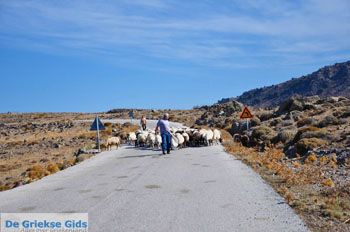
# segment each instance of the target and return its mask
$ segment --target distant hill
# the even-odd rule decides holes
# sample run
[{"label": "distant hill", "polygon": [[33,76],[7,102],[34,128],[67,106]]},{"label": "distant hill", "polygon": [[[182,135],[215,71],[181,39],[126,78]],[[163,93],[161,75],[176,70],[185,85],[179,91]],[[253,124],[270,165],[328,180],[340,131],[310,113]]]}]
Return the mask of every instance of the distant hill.
[{"label": "distant hill", "polygon": [[287,99],[293,96],[306,96],[319,95],[320,97],[337,96],[341,96],[350,97],[350,61],[342,63],[337,63],[333,65],[324,67],[311,74],[297,78],[295,78],[277,85],[268,86],[268,87],[254,89],[243,93],[243,94],[235,98],[224,98],[217,103],[224,103],[232,100],[236,100],[246,105],[261,107],[266,107],[275,106]]}]

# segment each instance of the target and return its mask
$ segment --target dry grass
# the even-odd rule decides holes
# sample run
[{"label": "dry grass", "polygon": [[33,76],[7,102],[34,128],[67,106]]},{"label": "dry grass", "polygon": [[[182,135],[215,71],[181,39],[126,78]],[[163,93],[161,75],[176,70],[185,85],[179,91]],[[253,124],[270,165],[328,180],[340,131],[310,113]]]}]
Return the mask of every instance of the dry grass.
[{"label": "dry grass", "polygon": [[60,170],[59,166],[55,163],[52,163],[47,166],[47,171],[51,172],[49,173],[51,174],[55,173],[59,171],[60,171]]},{"label": "dry grass", "polygon": [[220,130],[221,132],[221,138],[223,143],[229,142],[233,141],[233,137],[232,136],[228,131],[224,130]]},{"label": "dry grass", "polygon": [[89,138],[95,136],[95,133],[93,132],[88,131],[84,129],[79,129],[75,130],[68,130],[61,132],[54,132],[50,131],[46,132],[39,132],[33,133],[23,136],[24,135],[13,136],[9,139],[4,138],[6,137],[0,138],[0,143],[3,143],[8,144],[13,146],[18,145],[25,143],[29,145],[33,145],[39,143],[45,139],[49,138],[53,140],[59,138],[63,138],[80,137]]},{"label": "dry grass", "polygon": [[40,179],[44,177],[45,176],[49,175],[50,173],[46,168],[41,165],[36,165],[27,170],[27,175],[30,179],[31,181]]},{"label": "dry grass", "polygon": [[12,188],[8,185],[2,185],[1,183],[0,187],[0,191],[5,191],[10,189]]},{"label": "dry grass", "polygon": [[345,186],[341,183],[337,184],[332,180],[331,176],[327,175],[327,171],[337,168],[336,157],[326,158],[321,157],[319,160],[315,154],[308,155],[304,162],[300,159],[292,160],[286,159],[282,151],[277,149],[270,149],[264,152],[257,152],[256,149],[244,147],[237,143],[231,142],[225,144],[226,151],[236,156],[255,170],[280,194],[285,198],[286,202],[296,210],[313,231],[330,231],[332,228],[329,223],[330,220],[337,224],[338,231],[346,231],[350,228],[348,224],[344,223],[350,216],[350,191],[345,189],[350,186]]},{"label": "dry grass", "polygon": [[[45,130],[39,125],[26,131],[26,128],[21,126],[27,123],[20,124],[16,123],[16,131],[9,133],[9,136],[1,136],[0,141],[4,152],[0,157],[0,186],[0,190],[5,190],[13,188],[19,185],[28,183],[71,166],[75,164],[75,160],[74,153],[80,148],[92,146],[94,143],[95,133],[88,131],[88,127],[84,124],[78,125],[61,130],[57,127],[53,128],[59,131],[53,131]],[[43,114],[38,117],[49,117],[51,114]],[[41,123],[48,123],[46,121]]]},{"label": "dry grass", "polygon": [[122,127],[121,132],[128,133],[130,132],[134,132],[138,130],[139,128],[139,126],[137,125],[128,125],[130,126],[126,126]]}]

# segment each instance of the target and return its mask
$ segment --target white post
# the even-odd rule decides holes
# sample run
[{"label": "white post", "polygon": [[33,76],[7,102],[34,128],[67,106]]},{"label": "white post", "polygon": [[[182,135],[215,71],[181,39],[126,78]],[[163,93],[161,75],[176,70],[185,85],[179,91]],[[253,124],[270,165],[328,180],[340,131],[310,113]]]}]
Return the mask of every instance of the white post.
[{"label": "white post", "polygon": [[100,141],[99,126],[99,120],[98,116],[96,116],[97,126],[97,138],[98,152],[100,152]]},{"label": "white post", "polygon": [[247,130],[249,133],[249,121],[247,117],[246,122],[247,126]]}]

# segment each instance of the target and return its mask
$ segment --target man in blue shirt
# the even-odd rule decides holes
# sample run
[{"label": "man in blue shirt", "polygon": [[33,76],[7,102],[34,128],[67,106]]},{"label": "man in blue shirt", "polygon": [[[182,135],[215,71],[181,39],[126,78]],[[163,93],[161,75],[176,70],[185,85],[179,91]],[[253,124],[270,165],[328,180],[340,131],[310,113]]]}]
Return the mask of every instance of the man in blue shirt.
[{"label": "man in blue shirt", "polygon": [[169,120],[169,114],[167,113],[165,113],[163,117],[163,119],[160,119],[157,124],[155,131],[157,132],[159,129],[162,139],[162,150],[164,156],[166,151],[168,155],[169,153],[170,155],[171,143],[171,139],[170,128],[168,118]]}]

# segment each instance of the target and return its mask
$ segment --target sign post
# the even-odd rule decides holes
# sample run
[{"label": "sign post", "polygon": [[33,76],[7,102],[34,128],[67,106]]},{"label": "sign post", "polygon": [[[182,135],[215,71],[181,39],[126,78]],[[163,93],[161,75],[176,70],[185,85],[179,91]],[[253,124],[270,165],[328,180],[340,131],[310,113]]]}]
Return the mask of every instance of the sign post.
[{"label": "sign post", "polygon": [[97,138],[96,140],[99,153],[101,151],[100,146],[100,130],[105,130],[105,128],[103,124],[99,118],[97,115],[94,121],[91,126],[90,130],[93,131],[97,131]]},{"label": "sign post", "polygon": [[[99,127],[99,123],[96,124],[97,128],[97,140],[98,150],[100,153],[100,138]],[[99,120],[98,116],[97,115],[96,119]]]},{"label": "sign post", "polygon": [[247,106],[246,105],[242,112],[240,116],[241,119],[246,119],[247,129],[248,132],[249,130],[249,119],[253,118],[253,116]]}]

